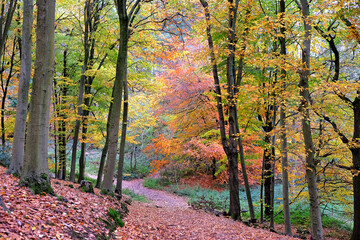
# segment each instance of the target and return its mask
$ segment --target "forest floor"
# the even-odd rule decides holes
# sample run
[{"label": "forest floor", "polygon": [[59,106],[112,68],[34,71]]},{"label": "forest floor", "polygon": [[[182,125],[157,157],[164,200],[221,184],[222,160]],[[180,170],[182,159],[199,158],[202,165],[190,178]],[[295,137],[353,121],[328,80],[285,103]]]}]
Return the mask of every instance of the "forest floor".
[{"label": "forest floor", "polygon": [[149,189],[142,186],[143,179],[137,179],[130,181],[123,181],[123,187],[132,190],[137,194],[145,195],[150,202],[147,203],[135,202],[130,206],[130,214],[125,220],[126,223],[124,228],[118,230],[117,235],[120,239],[255,239],[294,239],[292,238],[276,234],[263,229],[251,228],[240,222],[234,221],[228,218],[222,217],[218,217],[213,214],[205,212],[201,210],[193,210],[187,203],[187,199],[159,190]]},{"label": "forest floor", "polygon": [[[11,175],[6,175],[6,168],[0,167],[0,239],[96,239],[96,235],[107,232],[104,223],[99,219],[104,219],[109,208],[119,208],[119,201],[112,197],[100,195],[99,189],[95,189],[95,194],[81,192],[78,184],[59,180],[52,180],[52,185],[57,196],[46,196],[34,195],[26,188],[18,186],[19,180]],[[212,214],[190,208],[187,203],[186,199],[162,191],[143,188],[141,179],[131,181],[124,181],[124,187],[131,189],[136,193],[145,195],[149,201],[145,203],[134,201],[129,208],[131,213],[124,219],[125,227],[116,229],[116,239],[255,239],[295,239],[277,234],[259,228],[249,227],[242,223],[223,217],[218,217]]]}]

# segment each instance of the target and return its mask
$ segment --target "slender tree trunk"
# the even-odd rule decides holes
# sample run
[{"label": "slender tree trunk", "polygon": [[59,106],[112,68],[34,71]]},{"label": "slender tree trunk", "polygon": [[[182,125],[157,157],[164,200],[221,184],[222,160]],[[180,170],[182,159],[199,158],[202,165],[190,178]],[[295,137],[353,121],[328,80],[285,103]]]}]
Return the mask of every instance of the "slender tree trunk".
[{"label": "slender tree trunk", "polygon": [[[88,68],[89,59],[90,53],[90,46],[89,42],[90,30],[91,12],[90,5],[89,1],[86,1],[84,12],[84,24],[85,28],[84,35],[84,62],[82,68],[80,80],[78,100],[78,114],[77,112],[78,118],[83,117],[83,110],[81,106],[84,100],[84,91],[86,79],[85,73]],[[77,148],[79,136],[80,128],[80,119],[77,119],[75,124],[73,141],[72,150],[72,155],[70,175],[70,181],[75,182],[76,161],[77,153]]]},{"label": "slender tree trunk", "polygon": [[[271,139],[270,133],[273,129],[272,122],[267,120],[267,125],[263,128],[265,128],[265,138],[264,140],[267,145],[264,151],[264,190],[265,218],[268,220],[270,220],[273,214],[272,205],[272,193],[271,195],[272,188],[272,184],[273,180],[272,179],[274,176],[273,170],[274,160],[274,155],[272,154]],[[270,115],[265,118],[270,118]]]},{"label": "slender tree trunk", "polygon": [[0,59],[1,59],[4,52],[9,30],[10,30],[12,19],[16,8],[17,2],[17,0],[9,0],[1,3],[4,5],[2,6],[4,11],[1,13],[0,18],[0,27],[1,25],[0,32]]},{"label": "slender tree trunk", "polygon": [[360,100],[359,96],[355,98],[353,103],[354,119],[354,130],[352,142],[354,143],[352,148],[350,149],[352,153],[353,161],[353,182],[354,202],[353,232],[352,235],[351,240],[355,240],[360,239],[360,140],[359,142],[360,136]]},{"label": "slender tree trunk", "polygon": [[[281,96],[282,101],[280,105],[280,125],[281,133],[280,131],[281,147],[281,155],[282,177],[282,183],[283,203],[283,207],[285,227],[285,234],[290,236],[292,235],[291,224],[290,212],[289,195],[289,180],[288,173],[289,169],[288,158],[287,145],[286,122],[286,108],[285,99],[283,95],[286,91],[286,70],[283,68],[281,68],[281,77],[280,75],[281,83]],[[280,19],[282,25],[280,29],[281,37],[279,38],[280,42],[280,51],[283,58],[284,64],[286,59],[286,51],[285,26],[283,22],[285,11],[285,0],[280,0],[280,12],[281,16]]]},{"label": "slender tree trunk", "polygon": [[[104,168],[106,158],[108,150],[109,142],[109,125],[111,116],[112,102],[110,104],[109,111],[106,128],[106,132],[107,132],[104,146],[102,150],[101,158],[98,172],[96,186],[94,187],[99,188],[100,188],[102,181],[103,170]],[[113,91],[112,93],[112,98],[113,96]]]},{"label": "slender tree trunk", "polygon": [[[249,183],[248,178],[245,161],[245,157],[242,140],[241,133],[240,135],[239,121],[237,121],[236,124],[236,129],[238,136],[238,141],[241,167],[244,181],[245,188],[248,204],[250,216],[250,221],[254,223],[256,221],[253,204],[251,193],[251,191]],[[247,27],[244,34],[243,33],[244,37],[242,47],[239,60],[236,80],[235,87],[235,94],[238,94],[240,85],[241,85],[243,77],[244,59],[244,52],[246,49],[246,42],[245,37],[248,31]],[[246,24],[251,13],[249,5],[246,14],[245,18]],[[235,117],[238,119],[238,116]]]},{"label": "slender tree trunk", "polygon": [[6,78],[5,85],[2,76],[1,77],[1,86],[3,94],[2,96],[1,109],[1,133],[2,143],[3,147],[5,147],[6,141],[5,120],[5,108],[7,95],[8,91],[8,87],[11,79],[13,76],[14,59],[16,54],[15,52],[16,50],[16,38],[15,36],[12,49],[12,53],[10,61],[10,65],[8,77]]},{"label": "slender tree trunk", "polygon": [[[243,147],[242,140],[241,136],[238,137],[238,141],[240,156],[240,160],[242,171],[244,182],[245,188],[248,204],[250,216],[250,221],[254,223],[256,221],[253,204],[251,193],[250,185],[248,179],[247,171],[246,168],[244,151]],[[238,123],[236,125],[238,134],[240,134],[240,131]]]},{"label": "slender tree trunk", "polygon": [[51,89],[51,84],[54,72],[54,57],[55,53],[54,44],[55,14],[55,0],[37,0],[37,16],[36,39],[36,59],[33,86],[31,97],[29,116],[29,123],[23,170],[21,174],[21,179],[23,184],[30,187],[34,187],[35,192],[41,189],[39,193],[44,192],[53,193],[50,183],[50,179],[48,175],[48,142],[50,111]]},{"label": "slender tree trunk", "polygon": [[10,165],[8,171],[9,174],[15,174],[19,176],[22,170],[23,163],[24,157],[25,139],[26,121],[27,117],[28,99],[32,65],[32,35],[31,35],[33,20],[33,0],[23,0],[23,16],[21,56],[21,61],[20,78],[18,90],[18,94],[16,112],[16,116],[14,132],[14,136],[12,148],[12,157]]},{"label": "slender tree trunk", "polygon": [[120,29],[120,42],[116,70],[116,75],[113,90],[113,103],[110,110],[111,112],[111,117],[109,120],[109,146],[106,164],[104,174],[104,179],[102,183],[102,189],[108,192],[113,192],[113,179],[116,162],[118,140],[118,136],[120,116],[122,101],[122,93],[124,82],[126,78],[127,74],[127,61],[129,33],[129,19],[127,13],[126,0],[117,0],[117,9],[119,17]]},{"label": "slender tree trunk", "polygon": [[228,47],[229,53],[227,59],[227,72],[229,116],[229,140],[227,140],[225,129],[225,121],[222,103],[218,72],[213,42],[211,33],[210,12],[208,7],[208,3],[204,0],[199,0],[204,9],[207,27],[206,30],[207,38],[210,51],[210,55],[215,88],[218,111],[222,146],[227,156],[228,160],[229,185],[230,199],[230,206],[229,213],[233,219],[241,219],[241,210],[239,196],[238,165],[237,133],[236,128],[237,116],[236,101],[234,92],[235,80],[235,26],[237,13],[238,1],[234,4],[234,2],[230,0],[228,1],[229,5],[229,18]]},{"label": "slender tree trunk", "polygon": [[79,170],[78,183],[85,179],[85,170],[86,160],[85,156],[86,150],[87,129],[87,120],[88,114],[84,114],[83,126],[82,131],[82,139],[81,148],[81,152],[79,160]]},{"label": "slender tree trunk", "polygon": [[260,222],[263,223],[264,221],[264,175],[265,155],[265,151],[263,154],[262,165],[262,167],[260,184]]},{"label": "slender tree trunk", "polygon": [[[80,128],[80,119],[77,119],[75,124],[73,141],[72,148],[71,168],[70,173],[70,181],[75,182],[76,161],[77,153],[77,148],[79,136]],[[84,64],[82,70],[82,74],[80,80],[79,92],[78,99],[78,109],[77,116],[78,118],[82,116],[83,112],[83,110],[81,106],[83,102],[84,89],[85,83],[85,63]],[[86,65],[87,67],[87,59],[85,56]]]},{"label": "slender tree trunk", "polygon": [[311,122],[310,115],[310,102],[309,83],[308,85],[310,74],[310,58],[311,36],[311,26],[309,21],[310,11],[308,0],[301,0],[302,12],[304,19],[304,35],[302,57],[303,68],[300,74],[300,84],[299,82],[301,100],[300,111],[302,115],[302,131],[305,145],[306,165],[306,178],[308,187],[310,202],[310,207],[312,230],[312,237],[316,240],[323,240],[323,232],[321,218],[321,213],[320,209],[317,185],[316,168],[317,163],[314,157],[315,150],[312,137],[310,122]]},{"label": "slender tree trunk", "polygon": [[237,12],[239,0],[234,1],[232,0],[228,0],[229,6],[229,11],[228,16],[229,20],[228,25],[228,53],[226,62],[228,102],[229,106],[229,146],[227,154],[229,163],[228,165],[229,179],[230,201],[230,207],[229,212],[233,219],[237,219],[241,220],[241,211],[239,195],[238,165],[238,160],[237,135],[237,131],[236,127],[238,122],[237,116],[237,112],[235,92],[235,83],[236,79],[235,68],[235,35],[237,16]]},{"label": "slender tree trunk", "polygon": [[[59,105],[60,109],[59,108],[60,113],[60,115],[59,113],[60,118],[58,122],[58,126],[59,132],[58,131],[59,147],[59,151],[60,173],[60,178],[64,180],[66,179],[66,174],[67,174],[66,170],[67,166],[66,145],[67,145],[66,136],[66,124],[65,120],[67,116],[66,115],[62,110],[63,105],[67,104],[66,103],[67,92],[68,88],[66,84],[66,82],[61,88],[61,96]],[[67,56],[67,52],[68,50],[66,49],[63,54],[63,77],[66,78],[68,77]]]},{"label": "slender tree trunk", "polygon": [[122,132],[120,146],[120,151],[119,156],[118,167],[117,182],[115,192],[119,194],[121,197],[122,193],[122,178],[123,174],[124,158],[125,154],[126,136],[127,127],[128,115],[128,89],[127,80],[125,77],[124,82],[124,100],[123,117],[122,122],[123,120],[122,127]]},{"label": "slender tree trunk", "polygon": [[[57,137],[57,132],[56,125],[57,121],[54,121],[53,124],[54,124],[53,129],[54,127],[54,159],[55,165],[54,169],[55,173],[55,177],[56,179],[59,178],[58,166],[58,145],[59,145]],[[54,95],[55,101],[53,105],[53,111],[56,112],[56,108],[57,104],[56,97],[57,99],[55,80],[54,81]]]}]

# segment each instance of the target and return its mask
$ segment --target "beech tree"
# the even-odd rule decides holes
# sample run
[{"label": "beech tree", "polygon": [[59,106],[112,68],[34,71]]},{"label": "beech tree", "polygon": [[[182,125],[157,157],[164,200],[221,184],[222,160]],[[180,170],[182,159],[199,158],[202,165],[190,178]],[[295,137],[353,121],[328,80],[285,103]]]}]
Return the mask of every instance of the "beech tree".
[{"label": "beech tree", "polygon": [[[282,176],[283,180],[282,184],[283,202],[283,207],[285,227],[285,235],[292,235],[290,214],[289,187],[289,171],[288,154],[287,145],[286,122],[286,107],[285,102],[286,100],[282,97],[282,101],[280,105],[280,125],[281,131],[280,135],[281,141],[281,156]],[[281,36],[279,37],[280,47],[280,53],[283,58],[286,58],[287,51],[286,50],[286,40],[285,35],[286,27],[284,21],[286,10],[285,0],[279,0],[279,6],[280,18],[279,20],[281,25],[280,28],[280,32]],[[284,67],[280,71],[280,85],[280,94],[286,91],[286,71]]]},{"label": "beech tree", "polygon": [[140,0],[136,0],[130,8],[129,6],[129,13],[127,7],[127,0],[116,0],[115,2],[118,15],[119,19],[120,29],[120,41],[116,66],[116,73],[114,85],[113,90],[113,98],[112,103],[109,110],[109,122],[107,135],[109,140],[108,149],[107,159],[104,171],[104,178],[102,182],[101,188],[107,192],[113,192],[113,179],[115,166],[116,162],[120,116],[122,101],[122,94],[124,86],[127,76],[127,58],[128,52],[129,30],[129,20],[132,19],[133,15],[136,14],[136,10],[140,4]]},{"label": "beech tree", "polygon": [[14,137],[12,149],[12,157],[10,165],[8,171],[9,174],[13,174],[20,175],[22,169],[24,157],[25,141],[25,135],[27,114],[28,102],[29,88],[31,75],[32,61],[32,34],[31,34],[33,22],[33,0],[23,0],[23,14],[22,37],[21,63],[20,78],[18,90],[18,97],[16,111],[16,115]]},{"label": "beech tree", "polygon": [[312,135],[311,126],[310,110],[311,104],[310,99],[309,80],[311,72],[310,60],[311,56],[311,30],[312,30],[310,18],[310,8],[308,0],[301,0],[299,6],[303,15],[304,34],[302,44],[302,67],[300,71],[300,80],[299,82],[301,101],[299,110],[302,116],[301,122],[305,148],[306,168],[306,179],[308,186],[311,219],[312,233],[314,239],[319,240],[323,239],[323,230],[322,226],[321,215],[317,185],[317,169],[316,171],[317,162],[315,158],[315,148]]},{"label": "beech tree", "polygon": [[207,24],[206,29],[207,39],[209,47],[213,75],[216,95],[217,107],[218,111],[222,145],[226,154],[228,161],[229,184],[230,194],[230,204],[229,215],[234,219],[241,219],[241,212],[239,196],[238,164],[238,147],[237,138],[240,137],[237,131],[237,107],[235,93],[238,82],[236,81],[235,62],[235,38],[237,14],[239,0],[234,1],[230,0],[228,2],[228,34],[227,39],[228,43],[228,54],[226,60],[227,96],[228,105],[227,103],[229,119],[228,118],[229,129],[227,134],[225,130],[225,122],[224,111],[222,103],[222,95],[220,86],[220,82],[217,64],[211,30],[209,4],[204,0],[199,0],[203,7]]},{"label": "beech tree", "polygon": [[48,142],[50,111],[51,85],[54,72],[54,52],[55,54],[54,43],[55,15],[55,0],[37,0],[36,4],[37,8],[36,46],[36,53],[35,70],[30,104],[28,130],[27,132],[24,163],[21,175],[22,184],[33,189],[35,193],[47,192],[48,193],[53,193],[50,183],[50,179],[48,175]]}]

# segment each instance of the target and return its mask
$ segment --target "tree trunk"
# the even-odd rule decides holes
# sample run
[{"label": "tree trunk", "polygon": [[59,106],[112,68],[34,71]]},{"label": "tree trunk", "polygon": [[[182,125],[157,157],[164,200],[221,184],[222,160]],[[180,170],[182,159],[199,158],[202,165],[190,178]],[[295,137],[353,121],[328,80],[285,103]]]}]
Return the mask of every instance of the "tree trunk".
[{"label": "tree trunk", "polygon": [[20,78],[18,90],[18,94],[16,112],[16,116],[14,132],[14,136],[12,150],[12,157],[10,165],[7,173],[11,174],[15,174],[20,176],[23,164],[24,157],[25,139],[26,125],[28,102],[29,89],[31,74],[32,64],[32,38],[31,34],[33,21],[33,0],[23,0],[23,15],[21,60]]},{"label": "tree trunk", "polygon": [[119,156],[118,167],[117,182],[115,192],[119,194],[121,197],[122,193],[122,178],[123,174],[124,158],[125,154],[126,136],[127,127],[128,115],[128,89],[127,80],[125,77],[124,82],[124,100],[123,117],[122,122],[123,120],[122,127],[122,132],[120,146],[120,151]]},{"label": "tree trunk", "polygon": [[16,8],[17,2],[17,0],[7,0],[9,1],[5,1],[5,4],[2,0],[3,8],[5,11],[1,13],[0,18],[0,27],[1,25],[0,32],[0,60],[2,57],[2,55],[4,52],[5,47],[8,35],[9,29],[10,29],[13,16],[14,13]]},{"label": "tree trunk", "polygon": [[[99,188],[100,188],[102,181],[103,170],[104,168],[106,158],[108,150],[109,142],[109,120],[111,117],[112,101],[110,104],[109,111],[106,128],[106,132],[107,132],[104,146],[102,150],[101,158],[99,167],[97,179],[96,186],[94,187]],[[112,93],[112,98],[113,96],[113,91]]]},{"label": "tree trunk", "polygon": [[[90,22],[91,14],[90,5],[89,1],[86,1],[84,13],[84,23],[85,27],[84,34],[84,62],[82,68],[80,80],[78,100],[78,114],[77,112],[78,117],[83,117],[83,110],[81,106],[83,104],[84,94],[85,83],[86,79],[85,72],[87,71],[88,67],[90,52],[89,35],[90,37]],[[79,136],[80,128],[80,119],[77,119],[75,124],[72,151],[71,169],[70,174],[70,181],[75,182],[76,161],[77,153],[77,148]]]},{"label": "tree trunk", "polygon": [[[80,119],[77,119],[75,124],[73,141],[72,148],[71,168],[70,173],[70,181],[75,182],[76,161],[77,153],[77,148],[79,136],[80,128]],[[83,110],[81,106],[83,102],[84,89],[85,83],[85,74],[87,63],[87,57],[85,57],[86,66],[84,62],[84,64],[82,70],[80,81],[79,91],[78,100],[78,109],[77,116],[78,118],[82,116],[83,112]],[[86,34],[87,30],[86,32],[85,30],[85,36]],[[85,56],[86,54],[87,50],[86,52],[85,50]]]},{"label": "tree trunk", "polygon": [[264,199],[265,211],[264,211],[266,220],[270,220],[272,218],[273,214],[273,208],[272,201],[273,203],[272,185],[274,176],[273,167],[274,163],[275,165],[275,157],[273,154],[272,147],[272,143],[270,133],[273,129],[273,122],[270,115],[270,111],[274,111],[272,110],[271,110],[267,112],[266,121],[266,125],[263,127],[265,132],[265,136],[264,141],[267,145],[264,151],[264,175],[263,173],[264,181]]},{"label": "tree trunk", "polygon": [[229,111],[229,142],[227,154],[229,163],[228,165],[229,179],[230,201],[230,206],[229,213],[233,219],[237,219],[241,220],[241,210],[239,196],[238,164],[238,155],[237,140],[238,136],[236,127],[238,121],[237,116],[237,112],[235,92],[235,82],[236,78],[235,69],[235,32],[236,28],[237,12],[239,0],[234,1],[232,0],[228,0],[229,6],[228,19],[229,17],[228,28],[228,48],[227,48],[229,52],[227,56],[226,66],[227,86],[228,97]]},{"label": "tree trunk", "polygon": [[360,239],[360,190],[359,192],[360,186],[360,148],[358,148],[352,150],[353,164],[354,171],[353,178],[353,184],[354,198],[353,203],[354,203],[353,207],[354,211],[353,226],[353,230],[351,240],[355,240]]},{"label": "tree trunk", "polygon": [[262,166],[261,176],[260,185],[260,222],[263,223],[264,221],[264,173],[265,157],[265,152],[263,153]]},{"label": "tree trunk", "polygon": [[[57,178],[64,180],[66,179],[66,168],[67,164],[66,159],[66,125],[65,118],[66,120],[66,115],[63,111],[62,107],[66,104],[66,99],[68,87],[63,82],[64,86],[59,86],[60,88],[59,95],[55,94],[55,98],[59,100],[56,101],[57,105],[57,108],[59,120],[57,121],[58,125],[58,135],[57,133],[58,139],[58,146],[59,166],[59,170],[56,174]],[[66,78],[68,77],[67,66],[67,49],[65,49],[63,53],[63,77]],[[56,90],[55,88],[55,92],[56,94]]]},{"label": "tree trunk", "polygon": [[209,48],[216,95],[217,107],[219,118],[221,140],[223,148],[227,156],[228,160],[229,185],[230,197],[230,206],[229,213],[233,219],[241,219],[241,212],[239,196],[238,167],[238,158],[236,122],[237,122],[236,105],[236,100],[234,95],[235,77],[235,26],[237,13],[238,1],[234,5],[233,1],[229,0],[229,18],[228,47],[229,53],[227,59],[227,73],[229,118],[229,141],[227,138],[225,130],[225,119],[222,104],[221,91],[213,41],[211,33],[210,12],[208,7],[208,3],[204,0],[199,0],[203,7],[207,24],[206,31]]},{"label": "tree trunk", "polygon": [[306,165],[306,177],[310,201],[310,207],[312,231],[312,237],[316,240],[323,240],[323,232],[321,218],[321,213],[320,209],[317,185],[316,168],[317,163],[314,157],[315,150],[312,137],[310,122],[311,122],[310,115],[310,101],[309,84],[308,84],[310,73],[310,58],[311,36],[311,26],[308,18],[310,14],[309,4],[307,0],[301,0],[302,12],[304,19],[304,36],[302,52],[302,58],[303,68],[300,73],[300,84],[299,82],[301,100],[300,109],[302,116],[302,131],[305,145]]},{"label": "tree trunk", "polygon": [[47,192],[54,194],[50,184],[50,179],[48,175],[48,147],[51,93],[51,85],[54,72],[54,56],[55,52],[54,45],[55,13],[55,0],[37,0],[37,16],[36,39],[36,57],[34,78],[29,113],[29,123],[23,170],[21,174],[21,179],[23,184],[33,189],[35,193]]},{"label": "tree trunk", "polygon": [[15,54],[16,46],[16,39],[17,37],[15,35],[12,49],[12,53],[10,63],[9,73],[7,79],[6,77],[5,85],[4,83],[2,74],[1,77],[1,86],[3,94],[2,93],[1,112],[1,130],[2,146],[5,147],[6,141],[5,121],[5,108],[7,95],[8,91],[8,87],[11,79],[13,76],[14,60],[16,53]]},{"label": "tree trunk", "polygon": [[85,179],[85,174],[86,158],[85,154],[86,152],[86,148],[87,130],[87,116],[83,116],[86,118],[83,121],[82,135],[81,150],[79,161],[79,170],[78,183]]},{"label": "tree trunk", "polygon": [[[287,145],[286,122],[286,109],[285,100],[282,96],[282,101],[280,105],[280,125],[281,133],[280,131],[281,147],[281,155],[282,177],[282,184],[283,202],[283,206],[285,229],[285,234],[290,236],[292,235],[291,224],[290,212],[289,197],[289,180],[288,173],[289,169],[288,158]],[[285,11],[285,0],[280,0],[280,13],[281,15],[280,20],[282,25],[280,29],[281,37],[279,38],[280,44],[280,52],[284,62],[285,62],[286,52],[285,26],[283,22]],[[280,75],[281,82],[281,93],[284,93],[286,90],[286,70],[283,68],[281,68],[281,77]]]},{"label": "tree trunk", "polygon": [[[245,188],[248,204],[250,216],[250,221],[254,223],[256,222],[256,221],[253,204],[250,187],[246,168],[244,151],[242,141],[242,139],[240,135],[238,137],[238,141],[240,156],[240,160],[242,171],[244,182]],[[239,128],[238,121],[236,125],[237,131],[237,133],[240,134],[240,130]]]},{"label": "tree trunk", "polygon": [[118,140],[118,136],[120,116],[122,101],[122,93],[124,82],[126,78],[127,74],[127,62],[129,31],[129,19],[127,13],[126,0],[117,0],[117,9],[119,17],[120,29],[120,41],[117,62],[116,71],[116,75],[113,90],[113,103],[110,110],[111,114],[109,121],[109,147],[107,159],[105,169],[104,175],[104,179],[102,183],[102,189],[109,193],[113,191],[113,179],[116,162]]},{"label": "tree trunk", "polygon": [[360,99],[358,95],[353,102],[354,120],[354,130],[352,142],[355,143],[351,145],[354,147],[350,149],[352,153],[353,161],[353,182],[354,202],[354,206],[353,231],[351,239],[354,240],[360,239],[360,140],[359,142],[360,136]]},{"label": "tree trunk", "polygon": [[[250,216],[250,221],[254,223],[256,221],[253,204],[250,187],[249,183],[248,178],[245,161],[245,157],[242,140],[241,133],[240,135],[239,121],[236,121],[236,129],[238,136],[238,143],[239,147],[240,159],[241,166],[243,177],[245,188],[248,204]],[[235,86],[235,94],[238,94],[240,85],[241,85],[243,77],[244,59],[244,53],[243,53],[246,49],[246,43],[245,36],[248,32],[248,28],[245,29],[245,30],[243,42],[242,47],[242,53],[240,53],[240,58],[239,60],[237,74]],[[251,11],[250,10],[250,6],[248,6],[246,13],[245,20],[247,24],[247,20],[250,16]],[[238,119],[238,116],[236,116],[236,119]]]}]

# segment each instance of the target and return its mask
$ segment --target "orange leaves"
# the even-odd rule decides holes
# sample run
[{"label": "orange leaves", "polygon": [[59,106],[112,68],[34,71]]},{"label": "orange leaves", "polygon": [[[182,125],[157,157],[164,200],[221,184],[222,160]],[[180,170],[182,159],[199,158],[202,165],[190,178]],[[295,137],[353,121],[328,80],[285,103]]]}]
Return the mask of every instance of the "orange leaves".
[{"label": "orange leaves", "polygon": [[153,160],[150,164],[152,168],[150,172],[151,173],[155,173],[164,168],[169,162],[170,161],[166,159],[162,159],[160,160]]}]

